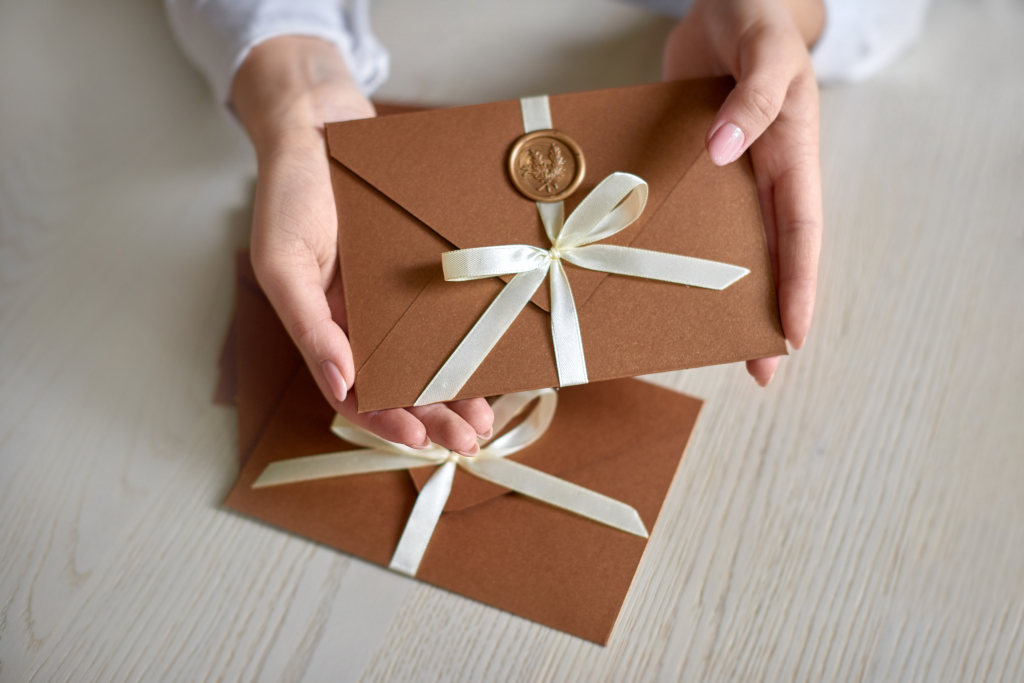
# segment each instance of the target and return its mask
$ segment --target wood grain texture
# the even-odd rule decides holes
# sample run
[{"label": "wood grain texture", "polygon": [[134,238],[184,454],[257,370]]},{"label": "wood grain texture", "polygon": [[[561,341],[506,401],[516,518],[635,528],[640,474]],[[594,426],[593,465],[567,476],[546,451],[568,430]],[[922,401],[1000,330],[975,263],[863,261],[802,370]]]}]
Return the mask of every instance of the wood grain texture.
[{"label": "wood grain texture", "polygon": [[[221,509],[219,503],[236,474],[234,414],[211,404],[219,347],[230,315],[232,251],[245,242],[254,164],[245,141],[216,111],[202,83],[179,56],[155,3],[38,1],[0,4],[0,681],[388,681],[403,680],[658,681],[1024,681],[1024,180],[1024,7],[1012,0],[939,2],[920,48],[871,83],[822,92],[823,172],[827,223],[817,318],[806,348],[785,359],[770,389],[760,391],[739,367],[718,367],[651,378],[707,399],[706,407],[610,646],[604,649],[354,560]],[[655,79],[665,24],[627,6],[601,4],[555,16],[562,29],[527,32],[534,3],[456,2],[437,7],[431,26],[478,15],[468,47],[438,46],[411,3],[391,0],[376,8],[377,33],[395,52],[396,75],[385,92],[389,98],[465,102]],[[520,64],[498,50],[511,34],[532,40]],[[614,71],[601,70],[612,54],[630,54]]]}]

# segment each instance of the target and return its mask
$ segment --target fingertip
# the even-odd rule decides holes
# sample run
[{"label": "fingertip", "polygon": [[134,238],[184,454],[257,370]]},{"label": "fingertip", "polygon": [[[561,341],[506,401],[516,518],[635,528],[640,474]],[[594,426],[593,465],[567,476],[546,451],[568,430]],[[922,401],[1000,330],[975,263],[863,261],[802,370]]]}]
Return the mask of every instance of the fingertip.
[{"label": "fingertip", "polygon": [[472,457],[479,453],[479,444],[476,434],[464,433],[466,434],[451,434],[446,439],[449,443],[452,450],[461,455]]},{"label": "fingertip", "polygon": [[422,434],[422,439],[418,436],[410,436],[402,442],[411,447],[422,450],[428,448],[433,444],[427,433],[421,424],[421,428],[415,431]]},{"label": "fingertip", "polygon": [[780,361],[780,357],[771,357],[747,361],[746,366],[748,372],[759,386],[766,388],[771,381],[778,367]]},{"label": "fingertip", "polygon": [[321,363],[321,369],[327,382],[330,387],[335,398],[340,402],[344,402],[348,394],[348,385],[337,365],[328,358]]},{"label": "fingertip", "polygon": [[725,122],[717,128],[712,135],[707,147],[712,162],[720,167],[733,162],[741,155],[744,150],[745,136],[743,131],[736,125],[730,122]]},{"label": "fingertip", "polygon": [[421,422],[432,442],[462,455],[475,455],[479,450],[478,435],[485,430],[474,426],[459,413],[471,411],[473,401],[462,401],[445,404],[435,404],[408,409],[410,414]]},{"label": "fingertip", "polygon": [[[799,350],[803,348],[809,335],[813,310],[813,300],[809,305],[805,296],[802,302],[791,295],[790,288],[786,287],[788,296],[780,299],[785,308],[783,318],[783,330],[789,346],[792,350]],[[798,306],[801,302],[804,306]]]},{"label": "fingertip", "polygon": [[492,409],[484,398],[475,398],[448,403],[447,406],[473,428],[478,438],[487,439],[492,435],[494,414]]}]

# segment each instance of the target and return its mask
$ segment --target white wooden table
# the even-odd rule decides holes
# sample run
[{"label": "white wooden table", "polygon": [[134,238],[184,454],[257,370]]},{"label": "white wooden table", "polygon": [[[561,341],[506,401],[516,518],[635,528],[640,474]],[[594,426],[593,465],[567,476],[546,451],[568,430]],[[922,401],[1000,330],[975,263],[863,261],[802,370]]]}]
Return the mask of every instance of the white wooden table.
[{"label": "white wooden table", "polygon": [[[177,53],[157,2],[12,0],[0,4],[0,681],[645,680],[1024,681],[1024,101],[1024,6],[1017,0],[941,1],[930,17],[926,40],[912,55],[869,84],[823,92],[823,166],[827,224],[817,318],[806,348],[785,360],[770,389],[760,391],[737,365],[659,376],[654,380],[705,398],[708,403],[610,646],[602,648],[371,566],[223,510],[218,504],[236,475],[234,413],[210,402],[232,298],[232,251],[245,243],[255,162],[245,140],[218,115],[201,80]],[[626,5],[459,1],[445,4],[378,2],[375,26],[394,52],[394,77],[381,96],[422,102],[459,103],[652,80],[667,24]],[[465,39],[438,39],[453,21]],[[547,6],[551,29],[529,18]]]}]

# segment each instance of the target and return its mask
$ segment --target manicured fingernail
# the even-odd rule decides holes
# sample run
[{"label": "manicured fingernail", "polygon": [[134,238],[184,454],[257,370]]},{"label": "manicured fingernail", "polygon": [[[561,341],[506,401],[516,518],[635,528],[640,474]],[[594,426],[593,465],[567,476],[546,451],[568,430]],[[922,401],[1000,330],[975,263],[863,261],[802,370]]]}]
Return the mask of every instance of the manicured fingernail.
[{"label": "manicured fingernail", "polygon": [[424,441],[418,445],[411,445],[412,448],[420,450],[426,449],[430,447],[432,443],[429,437],[425,437]]},{"label": "manicured fingernail", "polygon": [[474,446],[468,451],[462,451],[456,450],[455,452],[461,455],[468,457],[474,457],[479,453],[480,449],[478,444],[474,444]]},{"label": "manicured fingernail", "polygon": [[805,337],[798,340],[794,340],[790,342],[791,347],[796,350],[800,350],[803,346],[807,338]]},{"label": "manicured fingernail", "polygon": [[478,433],[478,439],[485,440],[490,439],[493,434],[493,426],[484,433]]},{"label": "manicured fingernail", "polygon": [[324,360],[321,365],[322,370],[334,394],[338,401],[344,402],[347,396],[348,387],[338,367],[330,360]]},{"label": "manicured fingernail", "polygon": [[743,132],[740,128],[731,123],[724,123],[713,135],[708,148],[711,159],[716,165],[723,166],[736,160],[742,151],[745,139]]},{"label": "manicured fingernail", "polygon": [[767,387],[773,378],[775,373],[772,373],[768,378],[763,380],[759,379],[756,380],[757,382],[762,388]]}]

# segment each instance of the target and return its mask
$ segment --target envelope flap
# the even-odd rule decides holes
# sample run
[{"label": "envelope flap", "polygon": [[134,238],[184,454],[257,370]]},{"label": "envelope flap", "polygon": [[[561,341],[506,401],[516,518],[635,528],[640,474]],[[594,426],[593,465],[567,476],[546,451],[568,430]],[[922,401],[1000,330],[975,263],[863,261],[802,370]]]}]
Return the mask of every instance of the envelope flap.
[{"label": "envelope flap", "polygon": [[[518,194],[507,176],[506,163],[511,144],[524,132],[519,101],[505,102],[328,124],[326,131],[331,156],[460,249],[505,244],[528,244],[545,248],[549,246],[533,202]],[[647,209],[635,224],[604,242],[611,244],[629,245],[704,148],[704,137],[712,118],[732,87],[732,78],[724,77],[550,96],[553,126],[569,135],[581,146],[586,162],[586,176],[578,191],[565,202],[567,213],[603,178],[616,171],[634,173],[648,182],[650,190]],[[578,307],[583,305],[606,275],[570,267],[569,275]],[[547,309],[547,290],[543,287],[533,301]]]},{"label": "envelope flap", "polygon": [[[561,476],[601,462],[622,453],[689,428],[701,406],[702,402],[650,384],[631,379],[623,379],[559,389],[559,403],[554,419],[547,433],[531,447],[508,458],[546,473]],[[509,492],[509,490],[473,476],[460,468],[457,472],[445,511],[452,512],[469,508]],[[409,470],[410,477],[419,491],[437,468],[425,467]],[[627,425],[612,433],[592,428],[596,424],[612,424]],[[661,394],[670,395],[672,400],[657,400]]]}]

